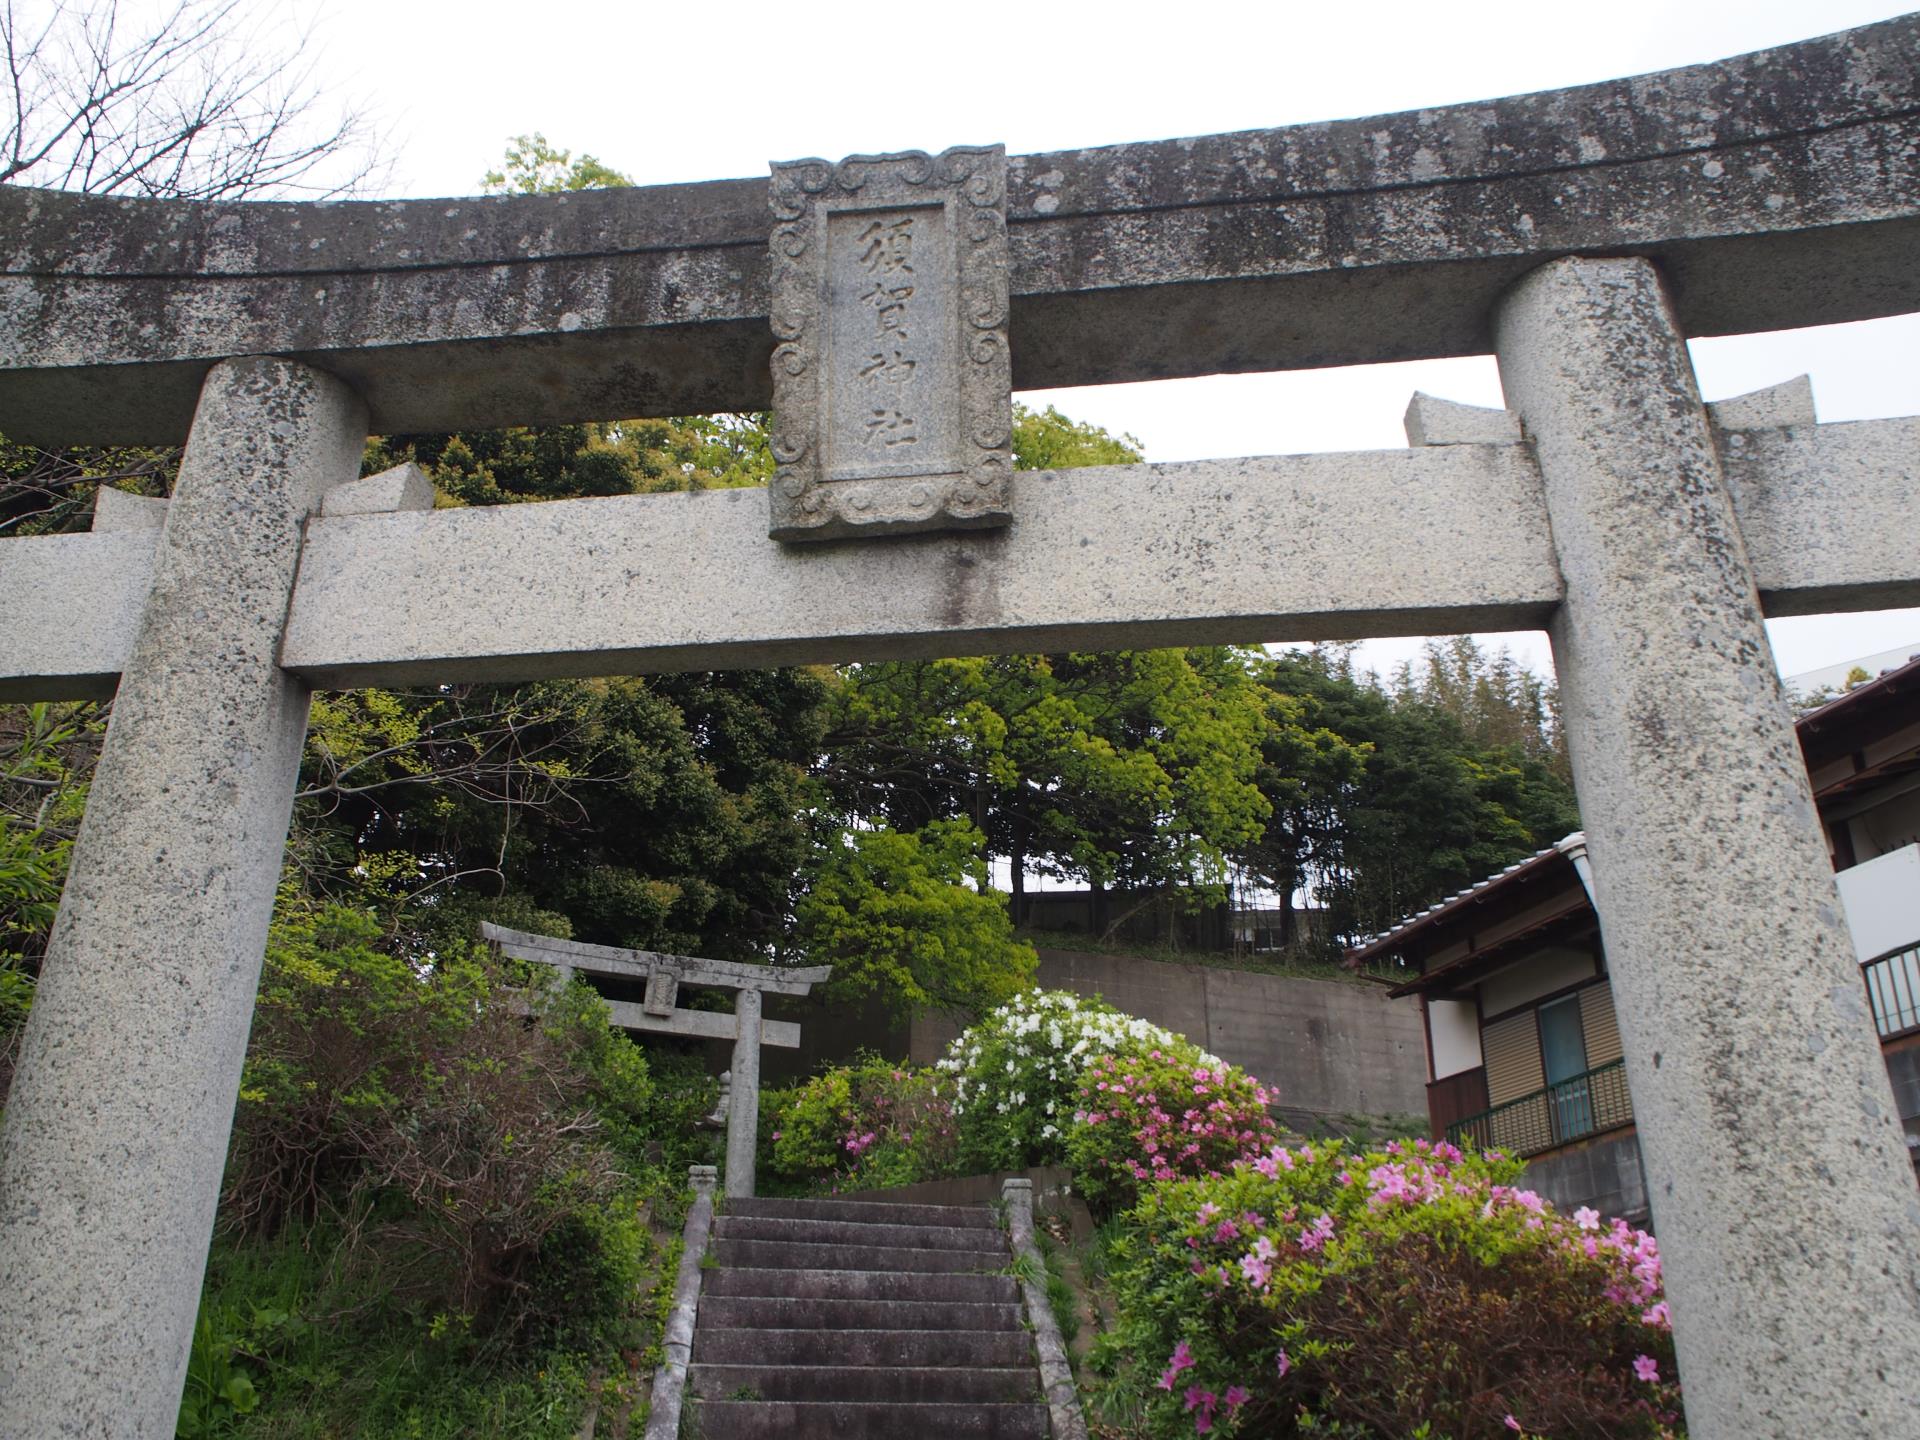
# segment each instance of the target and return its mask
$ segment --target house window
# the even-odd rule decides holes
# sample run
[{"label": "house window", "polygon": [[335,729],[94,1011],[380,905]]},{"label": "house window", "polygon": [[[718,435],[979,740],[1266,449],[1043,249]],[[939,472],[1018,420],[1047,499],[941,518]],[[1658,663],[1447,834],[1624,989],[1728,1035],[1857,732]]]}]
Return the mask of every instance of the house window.
[{"label": "house window", "polygon": [[1513,1011],[1483,1025],[1482,1036],[1490,1110],[1449,1126],[1449,1137],[1479,1145],[1495,1145],[1522,1157],[1632,1122],[1609,983],[1603,980]]},{"label": "house window", "polygon": [[1589,1134],[1593,1131],[1592,1108],[1584,1079],[1588,1066],[1580,995],[1574,995],[1541,1006],[1537,1013],[1544,1074],[1556,1140]]}]

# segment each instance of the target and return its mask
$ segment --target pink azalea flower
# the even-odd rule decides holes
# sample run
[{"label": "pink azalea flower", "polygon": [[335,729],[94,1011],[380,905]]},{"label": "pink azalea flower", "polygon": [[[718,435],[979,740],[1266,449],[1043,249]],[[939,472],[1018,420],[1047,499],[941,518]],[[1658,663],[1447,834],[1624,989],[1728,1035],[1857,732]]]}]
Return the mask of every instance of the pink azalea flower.
[{"label": "pink azalea flower", "polygon": [[1659,1379],[1659,1369],[1657,1361],[1645,1354],[1639,1354],[1634,1358],[1633,1367],[1637,1378],[1644,1382],[1653,1383]]},{"label": "pink azalea flower", "polygon": [[1276,1373],[1278,1378],[1284,1379],[1291,1368],[1290,1358],[1283,1347],[1278,1353],[1276,1363]]},{"label": "pink azalea flower", "polygon": [[1581,1231],[1593,1231],[1599,1228],[1600,1217],[1597,1211],[1589,1207],[1581,1206],[1574,1213],[1574,1218]]},{"label": "pink azalea flower", "polygon": [[1521,1431],[1522,1427],[1519,1421],[1511,1414],[1507,1414],[1504,1418],[1503,1422],[1506,1427],[1517,1432]]},{"label": "pink azalea flower", "polygon": [[1223,1402],[1229,1410],[1235,1410],[1245,1403],[1249,1396],[1249,1392],[1243,1387],[1234,1384],[1226,1390],[1223,1398]]}]

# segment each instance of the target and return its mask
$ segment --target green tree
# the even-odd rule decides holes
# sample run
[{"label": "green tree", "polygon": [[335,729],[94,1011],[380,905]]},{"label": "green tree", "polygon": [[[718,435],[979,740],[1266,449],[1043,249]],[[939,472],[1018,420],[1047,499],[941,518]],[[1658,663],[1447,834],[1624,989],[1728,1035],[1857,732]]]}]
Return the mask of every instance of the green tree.
[{"label": "green tree", "polygon": [[[1184,649],[1009,656],[859,665],[844,670],[824,775],[845,815],[911,830],[938,819],[966,818],[984,835],[989,854],[1009,858],[1015,920],[1021,919],[1026,875],[1032,873],[1135,891],[1180,886],[1196,896],[1222,894],[1230,854],[1257,841],[1270,806],[1255,779],[1262,737],[1271,722],[1271,696],[1257,683],[1260,655],[1228,646]],[[1045,411],[1015,407],[1015,462],[1023,469],[1138,463],[1137,441]]]},{"label": "green tree", "polygon": [[484,193],[545,194],[631,186],[633,180],[607,166],[588,153],[575,158],[570,151],[554,147],[541,132],[512,138],[500,170],[487,172],[482,183]]},{"label": "green tree", "polygon": [[1564,781],[1572,779],[1560,723],[1557,686],[1520,665],[1504,647],[1489,655],[1470,635],[1428,641],[1418,662],[1406,662],[1396,673],[1390,687],[1396,698],[1419,701],[1454,716],[1467,740],[1483,748],[1504,750],[1546,765]]},{"label": "green tree", "polygon": [[[1579,825],[1572,790],[1544,759],[1528,756],[1515,747],[1475,744],[1454,714],[1403,688],[1398,694],[1355,679],[1347,650],[1332,648],[1275,656],[1265,683],[1300,704],[1303,727],[1333,737],[1321,746],[1324,764],[1294,769],[1277,765],[1262,778],[1281,818],[1280,838],[1295,832],[1304,840],[1280,858],[1248,863],[1278,886],[1290,875],[1326,904],[1331,930],[1348,939],[1377,930],[1556,840]],[[1298,861],[1289,873],[1283,860]]]},{"label": "green tree", "polygon": [[826,993],[833,998],[880,997],[894,1013],[905,1016],[935,1008],[982,1014],[1032,985],[1038,959],[1032,948],[1014,939],[1005,903],[989,886],[981,834],[966,820],[935,820],[914,833],[881,828],[847,830],[832,836],[797,908],[797,938],[810,963],[832,963],[836,969]]},{"label": "green tree", "polygon": [[1051,405],[1038,412],[1015,402],[1012,444],[1018,469],[1047,470],[1092,466],[1137,464],[1142,460],[1141,442],[1129,433],[1115,436],[1101,427],[1068,419]]}]

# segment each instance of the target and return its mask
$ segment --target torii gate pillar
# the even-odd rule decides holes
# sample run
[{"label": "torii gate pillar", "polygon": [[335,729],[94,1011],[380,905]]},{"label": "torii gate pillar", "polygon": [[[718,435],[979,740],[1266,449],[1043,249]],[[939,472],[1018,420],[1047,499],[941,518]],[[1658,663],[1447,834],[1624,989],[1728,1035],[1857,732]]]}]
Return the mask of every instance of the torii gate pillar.
[{"label": "torii gate pillar", "polygon": [[173,1433],[309,712],[309,687],[280,668],[277,658],[307,515],[328,487],[356,476],[367,429],[365,405],[337,379],[287,360],[241,359],[216,364],[205,383],[161,540],[154,580],[120,688],[30,1017],[0,1144],[0,1435],[150,1437]]},{"label": "torii gate pillar", "polygon": [[1766,637],[1756,584],[1686,348],[1654,265],[1637,259],[1555,261],[1529,275],[1504,299],[1495,326],[1503,386],[1534,440],[1567,598],[1550,625],[1571,753],[1667,1285],[1690,1432],[1698,1440],[1790,1435],[1910,1433],[1920,1348],[1914,1296],[1920,1294],[1919,1203],[1787,703]]}]

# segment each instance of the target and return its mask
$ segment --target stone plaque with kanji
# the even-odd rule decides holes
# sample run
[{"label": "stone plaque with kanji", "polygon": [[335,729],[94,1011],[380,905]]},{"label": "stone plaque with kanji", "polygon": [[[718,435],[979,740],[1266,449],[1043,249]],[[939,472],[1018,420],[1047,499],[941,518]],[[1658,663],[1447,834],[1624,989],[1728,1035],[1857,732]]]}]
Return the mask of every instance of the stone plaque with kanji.
[{"label": "stone plaque with kanji", "polygon": [[677,1005],[678,976],[675,971],[664,967],[655,969],[648,974],[644,997],[643,1008],[647,1014],[659,1017],[671,1015]]},{"label": "stone plaque with kanji", "polygon": [[1011,393],[1007,333],[1009,291],[1004,148],[997,146],[847,158],[836,165],[815,159],[774,164],[770,194],[773,213],[771,317],[778,345],[773,357],[775,477],[770,487],[772,535],[784,541],[1002,525],[1009,521]]}]

